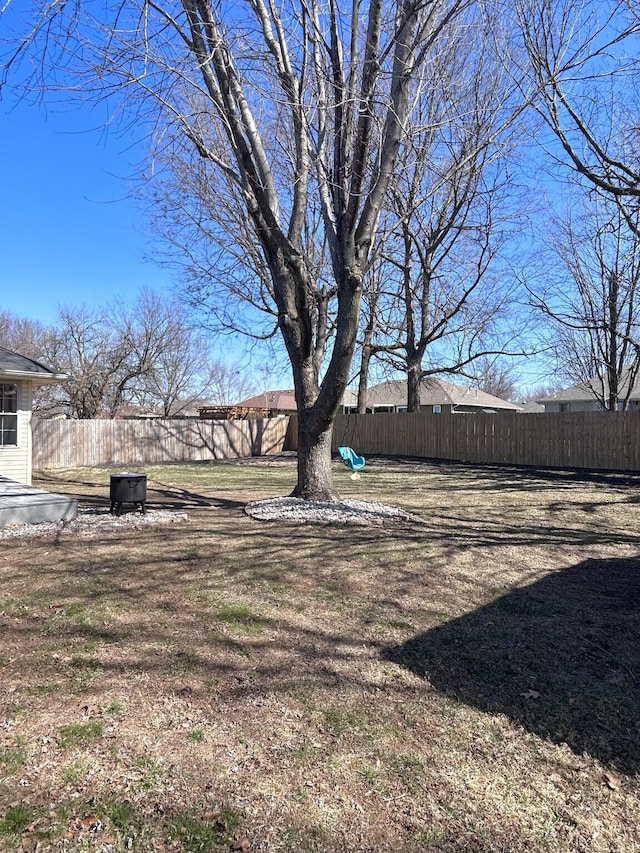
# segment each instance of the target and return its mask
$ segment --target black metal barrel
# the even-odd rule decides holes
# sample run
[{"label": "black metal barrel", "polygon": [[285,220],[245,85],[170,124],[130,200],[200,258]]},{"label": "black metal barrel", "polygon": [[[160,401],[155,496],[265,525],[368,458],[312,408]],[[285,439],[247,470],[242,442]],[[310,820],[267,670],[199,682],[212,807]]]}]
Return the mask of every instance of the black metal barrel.
[{"label": "black metal barrel", "polygon": [[146,513],[147,483],[147,476],[144,474],[123,472],[123,473],[114,474],[110,476],[110,490],[111,512],[120,515],[122,511],[123,504],[138,504],[142,512]]}]

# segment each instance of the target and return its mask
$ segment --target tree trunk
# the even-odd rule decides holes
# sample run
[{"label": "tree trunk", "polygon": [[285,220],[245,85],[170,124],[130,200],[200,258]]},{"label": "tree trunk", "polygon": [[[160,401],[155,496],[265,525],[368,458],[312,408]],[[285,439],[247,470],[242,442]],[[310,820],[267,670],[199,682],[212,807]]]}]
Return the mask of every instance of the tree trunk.
[{"label": "tree trunk", "polygon": [[[312,343],[313,331],[310,325],[292,319],[292,313],[281,319],[280,327],[291,361],[298,413],[298,482],[291,496],[313,501],[331,501],[336,499],[333,489],[331,455],[331,444],[333,423],[347,385],[356,339],[361,297],[361,275],[348,274],[341,284],[333,351],[322,382],[318,381],[319,364],[315,358]],[[287,284],[283,275],[280,282]]]},{"label": "tree trunk", "polygon": [[420,390],[422,373],[420,361],[416,362],[408,361],[407,378],[407,411],[413,413],[420,412]]},{"label": "tree trunk", "polygon": [[312,411],[298,409],[298,441],[297,464],[298,481],[291,496],[306,500],[321,501],[331,501],[336,499],[333,489],[331,463],[331,447],[333,427],[332,421],[324,428],[318,425],[317,419]]},{"label": "tree trunk", "polygon": [[365,332],[365,340],[362,351],[357,401],[357,408],[358,414],[366,414],[367,395],[368,385],[368,376],[370,363],[372,355],[371,347]]},{"label": "tree trunk", "polygon": [[608,407],[610,411],[617,411],[619,396],[619,366],[619,350],[621,342],[618,337],[620,329],[619,290],[619,282],[617,274],[613,271],[609,274],[608,287],[608,342],[607,375],[609,387]]}]

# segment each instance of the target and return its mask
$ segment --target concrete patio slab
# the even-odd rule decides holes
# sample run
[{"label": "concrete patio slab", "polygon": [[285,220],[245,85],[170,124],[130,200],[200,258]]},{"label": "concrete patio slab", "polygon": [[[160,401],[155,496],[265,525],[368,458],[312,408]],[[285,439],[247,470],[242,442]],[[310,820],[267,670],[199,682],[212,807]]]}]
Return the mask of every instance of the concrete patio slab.
[{"label": "concrete patio slab", "polygon": [[77,500],[61,495],[38,489],[15,482],[6,478],[0,477],[0,528],[15,524],[35,524],[47,522],[70,521],[76,517],[78,505]]}]

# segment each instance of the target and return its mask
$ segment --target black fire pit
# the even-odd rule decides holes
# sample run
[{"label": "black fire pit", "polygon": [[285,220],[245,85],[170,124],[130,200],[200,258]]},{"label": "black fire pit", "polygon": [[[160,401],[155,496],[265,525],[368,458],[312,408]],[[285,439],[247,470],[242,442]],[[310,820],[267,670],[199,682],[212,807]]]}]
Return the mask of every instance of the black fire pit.
[{"label": "black fire pit", "polygon": [[121,514],[123,504],[130,504],[139,505],[142,513],[146,513],[147,482],[147,476],[143,474],[133,473],[118,473],[110,476],[110,490],[111,512],[119,516]]}]

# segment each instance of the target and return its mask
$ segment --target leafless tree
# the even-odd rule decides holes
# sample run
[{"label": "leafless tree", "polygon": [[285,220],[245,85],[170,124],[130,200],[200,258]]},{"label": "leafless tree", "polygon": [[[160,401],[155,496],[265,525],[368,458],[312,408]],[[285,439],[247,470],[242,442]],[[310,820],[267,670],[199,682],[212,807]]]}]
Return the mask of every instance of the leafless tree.
[{"label": "leafless tree", "polygon": [[46,361],[68,375],[68,379],[43,397],[40,409],[64,411],[74,418],[118,417],[126,405],[149,406],[163,416],[174,416],[208,393],[215,367],[207,342],[189,323],[176,300],[144,290],[134,302],[121,301],[92,309],[85,306],[61,309],[57,323],[41,337],[41,351]]},{"label": "leafless tree", "polygon": [[561,383],[555,382],[544,382],[528,387],[515,395],[515,399],[519,402],[536,402],[546,397],[552,396],[561,389]]},{"label": "leafless tree", "polygon": [[[237,333],[250,340],[267,342],[271,349],[278,349],[278,309],[275,301],[271,275],[262,250],[256,240],[241,189],[208,160],[201,157],[178,136],[154,156],[155,179],[142,184],[142,199],[151,202],[148,209],[154,232],[161,238],[160,250],[163,260],[179,273],[186,308],[191,309],[203,327],[215,333]],[[311,306],[316,349],[320,351],[333,330],[328,306],[335,295],[326,243],[323,239],[321,210],[312,208],[313,198],[307,207],[301,241],[310,279],[314,284],[312,295],[316,304]],[[292,181],[296,178],[291,174],[282,180]]]},{"label": "leafless tree", "polygon": [[259,388],[250,376],[235,367],[226,365],[219,361],[213,361],[210,366],[206,392],[208,401],[220,405],[233,405],[258,393]]},{"label": "leafless tree", "polygon": [[540,136],[553,177],[564,176],[563,195],[567,195],[567,181],[576,204],[575,213],[556,224],[553,245],[568,277],[550,275],[548,267],[539,281],[533,301],[554,321],[555,348],[565,377],[581,384],[595,378],[594,394],[606,410],[623,405],[637,373],[636,359],[634,243],[639,236],[640,166],[639,106],[640,102],[640,17],[637,4],[626,0],[518,0],[505,6],[505,14],[514,14],[527,59],[523,72],[539,91],[535,106],[549,133]]},{"label": "leafless tree", "polygon": [[433,86],[424,92],[414,114],[415,124],[405,138],[398,163],[398,179],[388,191],[384,223],[388,228],[369,271],[367,294],[367,320],[364,326],[358,409],[364,412],[368,359],[375,354],[407,373],[408,411],[419,411],[421,379],[435,373],[462,373],[473,377],[473,364],[484,356],[507,352],[516,344],[522,347],[510,327],[499,328],[499,319],[505,318],[513,301],[513,279],[499,274],[498,263],[508,229],[518,222],[517,191],[508,171],[509,156],[513,156],[516,136],[524,136],[520,121],[526,105],[521,87],[514,87],[512,76],[504,74],[487,36],[487,18],[467,14],[464,29],[453,23],[433,52],[433,60],[439,72]]},{"label": "leafless tree", "polygon": [[0,346],[30,358],[38,360],[42,355],[42,339],[45,333],[45,327],[40,322],[21,317],[6,311],[0,311]]},{"label": "leafless tree", "polygon": [[44,356],[49,364],[68,375],[68,379],[61,384],[56,395],[57,404],[72,417],[83,419],[102,417],[115,417],[119,408],[125,400],[129,385],[145,368],[140,363],[122,334],[117,329],[107,310],[103,308],[93,309],[83,307],[61,307],[58,321],[44,340]]},{"label": "leafless tree", "polygon": [[230,381],[233,375],[225,365],[212,358],[210,342],[201,331],[192,325],[188,315],[178,298],[164,297],[145,289],[133,304],[120,304],[112,315],[112,321],[130,353],[132,364],[138,365],[138,375],[129,381],[127,397],[131,402],[154,409],[163,417],[172,417],[181,414],[222,387],[241,389],[243,385],[236,375],[235,383]]},{"label": "leafless tree", "polygon": [[636,209],[640,193],[639,85],[640,81],[640,16],[636,3],[624,0],[518,0],[509,4],[505,15],[515,13],[528,59],[528,72],[540,94],[537,104],[539,113],[559,144],[559,148],[547,144],[547,153],[577,172],[588,184],[617,198],[623,209]]},{"label": "leafless tree", "polygon": [[[277,4],[251,0],[239,4],[217,4],[209,0],[187,0],[174,4],[121,0],[93,15],[82,3],[49,5],[38,17],[31,15],[21,49],[5,61],[10,69],[38,49],[48,73],[73,75],[73,85],[94,92],[129,96],[128,103],[155,124],[161,139],[180,135],[242,195],[246,219],[270,277],[269,286],[291,366],[299,413],[298,482],[293,494],[310,500],[333,497],[330,450],[333,420],[348,381],[357,332],[364,272],[383,200],[394,178],[394,168],[412,108],[430,70],[424,59],[442,28],[469,6],[472,0],[370,0],[341,12],[333,0]],[[322,213],[323,238],[329,248],[335,298],[335,332],[329,353],[316,335],[317,285],[304,247],[308,210],[313,214]]]},{"label": "leafless tree", "polygon": [[515,401],[518,393],[518,377],[512,362],[506,361],[499,356],[493,357],[485,356],[477,360],[475,368],[476,379],[474,384],[481,390],[503,400]]},{"label": "leafless tree", "polygon": [[[21,317],[10,312],[4,311],[0,313],[0,346],[37,361],[46,361],[45,355],[46,343],[50,333],[48,328],[40,322]],[[54,385],[45,385],[35,388],[32,406],[34,412],[46,415],[59,409],[59,388]]]},{"label": "leafless tree", "polygon": [[593,192],[587,197],[583,195],[563,217],[554,219],[550,244],[562,267],[553,276],[551,263],[546,268],[543,281],[535,292],[531,292],[533,304],[554,322],[558,360],[565,374],[576,383],[584,383],[606,411],[626,407],[640,368],[640,242],[638,221],[629,225],[629,210],[623,213],[618,203],[608,195]]}]

